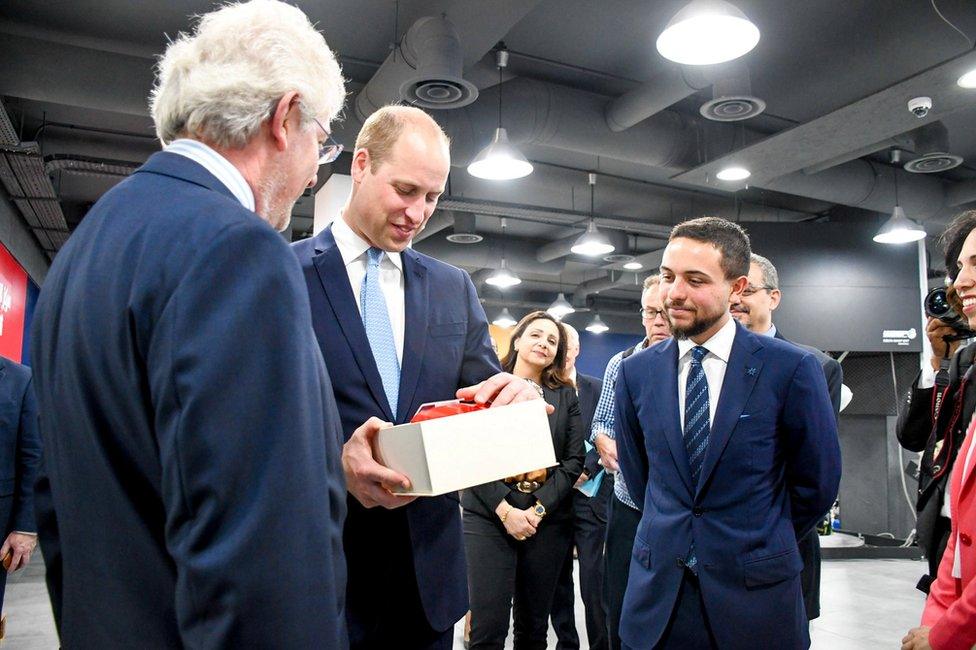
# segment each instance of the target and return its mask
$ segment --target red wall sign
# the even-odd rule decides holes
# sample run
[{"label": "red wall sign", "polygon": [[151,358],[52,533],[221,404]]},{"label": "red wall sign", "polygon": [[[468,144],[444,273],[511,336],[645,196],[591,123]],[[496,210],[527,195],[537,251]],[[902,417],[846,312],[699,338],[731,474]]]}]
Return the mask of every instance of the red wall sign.
[{"label": "red wall sign", "polygon": [[4,246],[0,243],[0,355],[17,362],[21,362],[24,333],[25,311],[27,284],[27,275],[25,271]]}]

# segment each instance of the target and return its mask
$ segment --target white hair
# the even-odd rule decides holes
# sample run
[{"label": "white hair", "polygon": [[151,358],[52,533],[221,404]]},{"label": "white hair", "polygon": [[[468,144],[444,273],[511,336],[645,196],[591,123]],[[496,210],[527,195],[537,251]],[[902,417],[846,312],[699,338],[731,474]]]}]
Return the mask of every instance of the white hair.
[{"label": "white hair", "polygon": [[299,92],[303,123],[309,123],[314,116],[328,126],[342,108],[345,93],[341,71],[334,55],[321,35],[299,8],[274,0],[252,0],[248,2],[230,4],[201,17],[192,36],[182,32],[169,46],[157,65],[157,83],[151,94],[150,107],[159,139],[166,144],[180,137],[195,137],[224,148],[241,148],[255,135],[263,121],[269,117],[282,96],[291,91]]}]

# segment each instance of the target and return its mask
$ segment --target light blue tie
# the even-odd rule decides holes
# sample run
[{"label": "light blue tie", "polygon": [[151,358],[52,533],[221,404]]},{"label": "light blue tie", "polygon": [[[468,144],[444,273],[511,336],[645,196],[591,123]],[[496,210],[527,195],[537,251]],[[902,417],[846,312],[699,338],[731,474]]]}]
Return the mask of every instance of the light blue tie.
[{"label": "light blue tie", "polygon": [[379,264],[384,252],[380,249],[372,247],[367,250],[367,270],[362,282],[360,294],[360,307],[368,341],[377,366],[392,414],[395,418],[397,413],[400,372],[400,367],[387,305],[381,288],[379,276],[380,272]]},{"label": "light blue tie", "polygon": [[[693,486],[697,486],[709,440],[710,428],[708,383],[703,369],[702,361],[709,351],[704,347],[697,346],[692,349],[692,358],[686,383],[685,396],[685,418],[683,435]],[[697,560],[693,539],[685,565],[697,575]]]}]

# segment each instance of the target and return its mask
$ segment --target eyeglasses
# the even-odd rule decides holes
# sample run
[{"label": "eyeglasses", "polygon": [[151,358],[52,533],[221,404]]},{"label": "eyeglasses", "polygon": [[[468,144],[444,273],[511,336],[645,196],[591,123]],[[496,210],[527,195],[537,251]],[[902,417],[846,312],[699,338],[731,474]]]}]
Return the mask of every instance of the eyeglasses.
[{"label": "eyeglasses", "polygon": [[742,296],[746,297],[750,297],[762,290],[770,291],[776,289],[776,287],[768,286],[767,285],[756,287],[749,285],[742,291]]},{"label": "eyeglasses", "polygon": [[646,308],[640,308],[639,313],[644,320],[653,320],[660,315],[666,319],[667,317],[666,311],[664,309]]},{"label": "eyeglasses", "polygon": [[321,123],[318,119],[313,117],[314,122],[318,125],[327,136],[326,142],[320,146],[318,164],[321,165],[330,163],[336,160],[344,149],[343,145],[337,142],[332,135]]}]

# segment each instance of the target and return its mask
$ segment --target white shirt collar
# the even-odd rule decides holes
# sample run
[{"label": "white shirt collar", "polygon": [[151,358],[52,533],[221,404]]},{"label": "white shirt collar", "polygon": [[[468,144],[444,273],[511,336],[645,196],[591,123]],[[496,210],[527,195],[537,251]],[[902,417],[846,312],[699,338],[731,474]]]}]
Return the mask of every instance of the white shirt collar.
[{"label": "white shirt collar", "polygon": [[[736,320],[729,315],[727,322],[709,339],[700,345],[704,347],[712,354],[727,363],[729,359],[736,332]],[[699,344],[688,338],[678,340],[678,345],[679,359],[690,353],[690,351]]]},{"label": "white shirt collar", "polygon": [[[340,214],[332,223],[332,233],[340,252],[344,266],[348,266],[352,262],[360,259],[371,246],[371,244],[355,233],[345,220],[344,216]],[[386,256],[402,273],[402,262],[401,253],[386,251]]]},{"label": "white shirt collar", "polygon": [[193,160],[202,166],[222,183],[247,210],[255,211],[255,199],[252,191],[240,171],[224,157],[216,151],[200,141],[187,138],[182,138],[174,141],[165,147],[164,151],[177,154]]},{"label": "white shirt collar", "polygon": [[771,324],[769,329],[765,332],[764,332],[759,335],[764,336],[775,337],[777,330],[774,324]]}]

